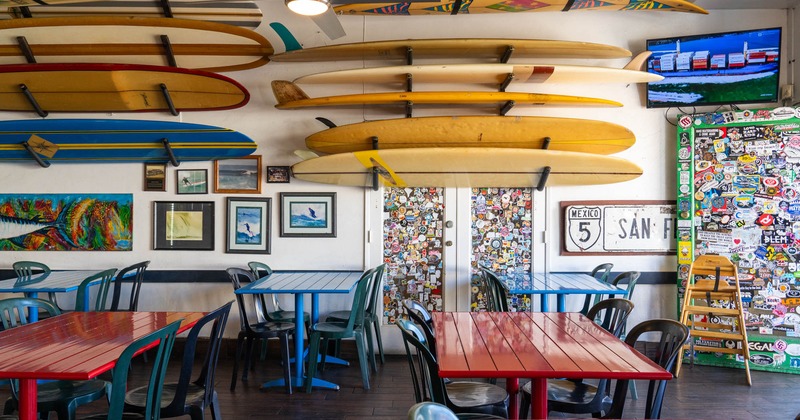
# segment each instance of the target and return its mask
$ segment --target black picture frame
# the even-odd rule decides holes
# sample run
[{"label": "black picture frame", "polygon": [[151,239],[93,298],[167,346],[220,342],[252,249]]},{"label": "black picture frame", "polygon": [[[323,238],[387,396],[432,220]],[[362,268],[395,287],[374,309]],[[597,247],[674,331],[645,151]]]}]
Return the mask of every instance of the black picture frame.
[{"label": "black picture frame", "polygon": [[153,231],[153,250],[214,250],[214,202],[163,201],[154,201]]},{"label": "black picture frame", "polygon": [[267,166],[266,170],[267,176],[266,183],[290,183],[290,166]]},{"label": "black picture frame", "polygon": [[188,169],[184,170],[178,169],[176,172],[176,194],[208,194],[208,170],[204,169]]}]

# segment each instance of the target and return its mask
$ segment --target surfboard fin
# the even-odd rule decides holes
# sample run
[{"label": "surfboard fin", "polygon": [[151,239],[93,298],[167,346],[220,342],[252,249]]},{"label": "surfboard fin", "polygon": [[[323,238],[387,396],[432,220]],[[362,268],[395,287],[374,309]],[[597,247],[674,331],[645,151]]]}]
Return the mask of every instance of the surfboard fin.
[{"label": "surfboard fin", "polygon": [[652,53],[651,51],[644,51],[639,54],[632,59],[623,69],[628,70],[641,71],[645,71],[645,65],[648,59]]},{"label": "surfboard fin", "polygon": [[295,155],[303,159],[303,160],[307,160],[320,157],[319,156],[319,155],[309,150],[298,149],[294,151]]},{"label": "surfboard fin", "polygon": [[279,105],[300,100],[309,99],[309,96],[304,91],[291,81],[281,80],[275,80],[271,82],[273,93]]},{"label": "surfboard fin", "polygon": [[291,51],[300,50],[304,48],[302,46],[288,29],[286,26],[278,22],[271,22],[269,25],[278,35],[283,43],[287,52]]}]

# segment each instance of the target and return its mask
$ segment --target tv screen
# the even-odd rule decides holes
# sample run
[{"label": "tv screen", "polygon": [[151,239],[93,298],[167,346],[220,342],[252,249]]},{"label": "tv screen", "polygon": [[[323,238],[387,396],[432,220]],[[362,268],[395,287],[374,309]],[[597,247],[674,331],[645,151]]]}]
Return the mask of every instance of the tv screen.
[{"label": "tv screen", "polygon": [[646,67],[649,72],[665,76],[662,81],[647,83],[647,108],[774,102],[778,101],[779,77],[779,61],[781,42],[781,28],[761,29],[647,40],[647,50],[653,52]]}]

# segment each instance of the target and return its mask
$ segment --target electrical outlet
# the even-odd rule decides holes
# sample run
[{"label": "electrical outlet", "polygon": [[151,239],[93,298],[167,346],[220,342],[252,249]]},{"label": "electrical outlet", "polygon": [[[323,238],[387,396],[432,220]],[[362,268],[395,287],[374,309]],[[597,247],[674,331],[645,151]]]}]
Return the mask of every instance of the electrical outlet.
[{"label": "electrical outlet", "polygon": [[793,85],[791,84],[787,84],[780,87],[780,100],[788,100],[792,99],[794,95],[793,90]]}]

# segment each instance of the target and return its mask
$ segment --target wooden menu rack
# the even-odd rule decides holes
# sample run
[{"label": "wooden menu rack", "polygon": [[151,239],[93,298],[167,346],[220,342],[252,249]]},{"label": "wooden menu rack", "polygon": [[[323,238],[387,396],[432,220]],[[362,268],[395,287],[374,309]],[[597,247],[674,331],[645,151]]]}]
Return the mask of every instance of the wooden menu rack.
[{"label": "wooden menu rack", "polygon": [[[748,386],[752,384],[749,366],[749,349],[742,304],[737,268],[729,259],[718,255],[704,255],[697,258],[690,267],[681,313],[680,322],[690,328],[691,339],[684,349],[689,348],[689,356],[693,362],[694,351],[704,351],[739,355],[743,356]],[[695,342],[699,338],[722,340],[724,344],[718,347],[705,345]],[[683,355],[682,351],[677,360],[675,376],[679,374]]]}]

